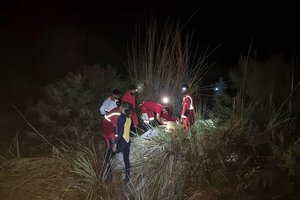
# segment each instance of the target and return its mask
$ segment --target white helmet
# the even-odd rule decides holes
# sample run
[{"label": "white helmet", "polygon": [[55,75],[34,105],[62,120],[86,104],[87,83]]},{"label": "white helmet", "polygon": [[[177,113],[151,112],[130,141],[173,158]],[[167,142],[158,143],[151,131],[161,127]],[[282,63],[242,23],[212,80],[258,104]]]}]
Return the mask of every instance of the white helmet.
[{"label": "white helmet", "polygon": [[144,83],[140,83],[138,84],[137,85],[137,90],[136,88],[137,93],[139,93],[143,92],[145,88]]}]

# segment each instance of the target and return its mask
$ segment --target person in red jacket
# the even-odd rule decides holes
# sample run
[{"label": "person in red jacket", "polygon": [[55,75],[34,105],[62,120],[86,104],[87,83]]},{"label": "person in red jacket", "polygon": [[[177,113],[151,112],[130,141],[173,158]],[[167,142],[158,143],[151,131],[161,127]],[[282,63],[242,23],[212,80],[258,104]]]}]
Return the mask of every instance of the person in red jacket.
[{"label": "person in red jacket", "polygon": [[119,108],[119,98],[121,94],[121,93],[118,89],[114,89],[111,94],[103,103],[99,110],[103,117],[101,120],[100,125],[101,131],[102,129],[102,134],[106,142],[107,146],[107,148],[104,154],[104,164],[107,170],[109,165],[112,154],[112,144],[115,139],[115,132],[114,127],[117,126],[110,122],[114,119],[108,119],[113,117],[115,115],[111,114],[117,111],[120,113]]},{"label": "person in red jacket", "polygon": [[104,101],[99,110],[101,115],[105,116],[101,119],[100,125],[102,132],[102,134],[107,144],[108,150],[110,147],[110,141],[114,139],[114,131],[113,127],[111,123],[105,119],[106,114],[110,112],[112,110],[119,107],[118,106],[117,103],[118,103],[121,93],[118,89],[114,89],[112,92],[112,94]]},{"label": "person in red jacket", "polygon": [[105,174],[107,179],[111,179],[112,177],[112,173],[110,168],[111,162],[112,156],[113,158],[113,152],[112,148],[117,134],[117,120],[118,118],[121,114],[120,107],[119,107],[121,103],[119,101],[117,104],[118,107],[116,107],[109,112],[106,113],[103,119],[109,128],[106,133],[107,134],[105,138],[107,143],[108,148],[107,149],[105,153],[104,158]]},{"label": "person in red jacket", "polygon": [[[161,113],[162,115],[163,106],[159,103],[154,101],[148,100],[144,100],[140,105],[140,109],[142,114],[142,118],[145,123],[150,123],[155,121],[153,120],[157,120],[157,121],[160,125],[165,124],[166,124],[161,118]],[[155,124],[154,122],[153,126]]]},{"label": "person in red jacket", "polygon": [[195,114],[194,109],[193,100],[190,94],[189,93],[189,87],[187,84],[183,84],[185,85],[182,85],[182,93],[184,94],[182,102],[181,120],[180,118],[180,120],[183,124],[184,129],[189,129],[195,122]]},{"label": "person in red jacket", "polygon": [[138,91],[136,86],[134,85],[130,85],[127,91],[123,94],[121,98],[121,102],[126,102],[131,104],[133,108],[130,113],[132,121],[135,127],[139,126],[137,125],[139,124],[137,115],[135,111],[136,105],[136,97],[137,91]]},{"label": "person in red jacket", "polygon": [[172,116],[172,107],[164,105],[163,106],[162,112],[161,114],[161,118],[166,121],[168,122],[171,121],[175,122],[179,120],[178,119],[176,116]]},{"label": "person in red jacket", "polygon": [[142,115],[143,122],[152,126],[158,125],[158,124],[162,125],[166,125],[168,122],[169,121],[175,121],[178,119],[174,116],[171,116],[170,109],[169,110],[168,106],[164,106],[156,101],[146,100],[141,104],[140,103],[140,108]]},{"label": "person in red jacket", "polygon": [[134,85],[130,85],[127,91],[122,95],[121,100],[122,102],[126,102],[130,103],[133,107],[134,110],[136,107],[136,101],[137,87]]}]

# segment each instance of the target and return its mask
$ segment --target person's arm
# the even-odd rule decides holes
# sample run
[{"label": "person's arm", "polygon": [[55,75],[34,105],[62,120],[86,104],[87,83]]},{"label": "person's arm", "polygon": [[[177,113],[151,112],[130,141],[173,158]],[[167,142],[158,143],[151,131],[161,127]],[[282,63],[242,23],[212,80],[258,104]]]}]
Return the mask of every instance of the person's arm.
[{"label": "person's arm", "polygon": [[159,113],[156,113],[156,118],[158,122],[162,125],[164,124]]},{"label": "person's arm", "polygon": [[187,111],[186,107],[186,103],[184,103],[182,109],[180,120],[181,121],[182,121],[187,117],[186,114],[186,109]]}]

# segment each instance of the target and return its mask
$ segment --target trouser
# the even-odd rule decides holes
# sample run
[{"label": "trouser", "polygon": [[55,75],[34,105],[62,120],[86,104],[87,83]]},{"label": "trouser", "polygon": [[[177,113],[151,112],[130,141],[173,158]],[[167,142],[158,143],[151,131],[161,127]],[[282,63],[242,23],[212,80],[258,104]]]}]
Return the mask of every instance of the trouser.
[{"label": "trouser", "polygon": [[113,141],[111,140],[109,140],[109,145],[107,149],[104,154],[104,160],[105,174],[107,178],[111,179],[112,177],[111,167],[111,163],[112,159],[115,154],[112,149],[113,143]]},{"label": "trouser", "polygon": [[130,143],[128,144],[124,144],[119,147],[117,153],[122,152],[123,156],[123,158],[125,166],[125,179],[127,179],[127,181],[130,177],[130,162],[129,158],[130,154]]},{"label": "trouser", "polygon": [[189,129],[195,122],[195,115],[194,110],[190,110],[188,113],[187,117],[184,119],[183,124],[184,129]]}]

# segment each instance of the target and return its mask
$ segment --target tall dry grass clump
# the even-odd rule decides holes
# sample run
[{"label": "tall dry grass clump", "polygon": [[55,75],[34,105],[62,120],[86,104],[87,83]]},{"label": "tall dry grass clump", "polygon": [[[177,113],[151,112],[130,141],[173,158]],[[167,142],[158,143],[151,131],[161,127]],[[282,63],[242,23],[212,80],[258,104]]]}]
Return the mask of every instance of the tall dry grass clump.
[{"label": "tall dry grass clump", "polygon": [[250,117],[257,104],[253,103],[242,109],[240,104],[228,113],[226,120],[215,122],[198,121],[195,132],[187,133],[180,128],[172,134],[161,131],[157,136],[142,140],[135,140],[135,152],[132,157],[133,175],[132,181],[141,199],[226,199],[230,198],[237,199],[296,199],[299,194],[299,181],[300,173],[297,169],[299,162],[293,150],[296,145],[288,140],[289,136],[294,133],[294,128],[293,120],[275,109],[270,113],[268,122],[263,126],[256,124]]},{"label": "tall dry grass clump", "polygon": [[98,156],[98,149],[92,140],[84,145],[82,142],[71,143],[71,141],[62,142],[56,149],[52,157],[40,157],[15,159],[4,161],[1,166],[0,177],[0,195],[1,199],[16,199],[20,200],[35,199],[53,200],[54,199],[68,199],[72,200],[81,199],[93,200],[98,199],[112,199],[112,195],[108,190],[106,185],[103,180],[103,176],[102,155]]},{"label": "tall dry grass clump", "polygon": [[156,127],[153,131],[156,132],[156,136],[147,139],[141,138],[136,138],[133,143],[132,162],[132,183],[135,189],[135,194],[137,199],[180,199],[187,173],[186,169],[188,164],[184,158],[186,153],[187,148],[182,148],[184,145],[189,143],[189,139],[184,135],[182,131],[178,131],[178,134],[174,135],[168,134]]},{"label": "tall dry grass clump", "polygon": [[187,36],[183,36],[182,31],[184,26],[175,25],[167,21],[163,27],[158,27],[158,26],[154,19],[147,28],[145,39],[142,36],[138,35],[132,43],[132,48],[129,54],[129,69],[130,79],[136,83],[145,83],[145,90],[140,95],[140,100],[144,100],[146,99],[161,102],[162,96],[168,96],[172,103],[176,113],[180,107],[182,97],[180,93],[181,84],[190,84],[192,92],[196,92],[203,77],[208,70],[208,66],[206,62],[207,54],[197,57],[197,54],[192,52],[191,45],[192,40]]}]

